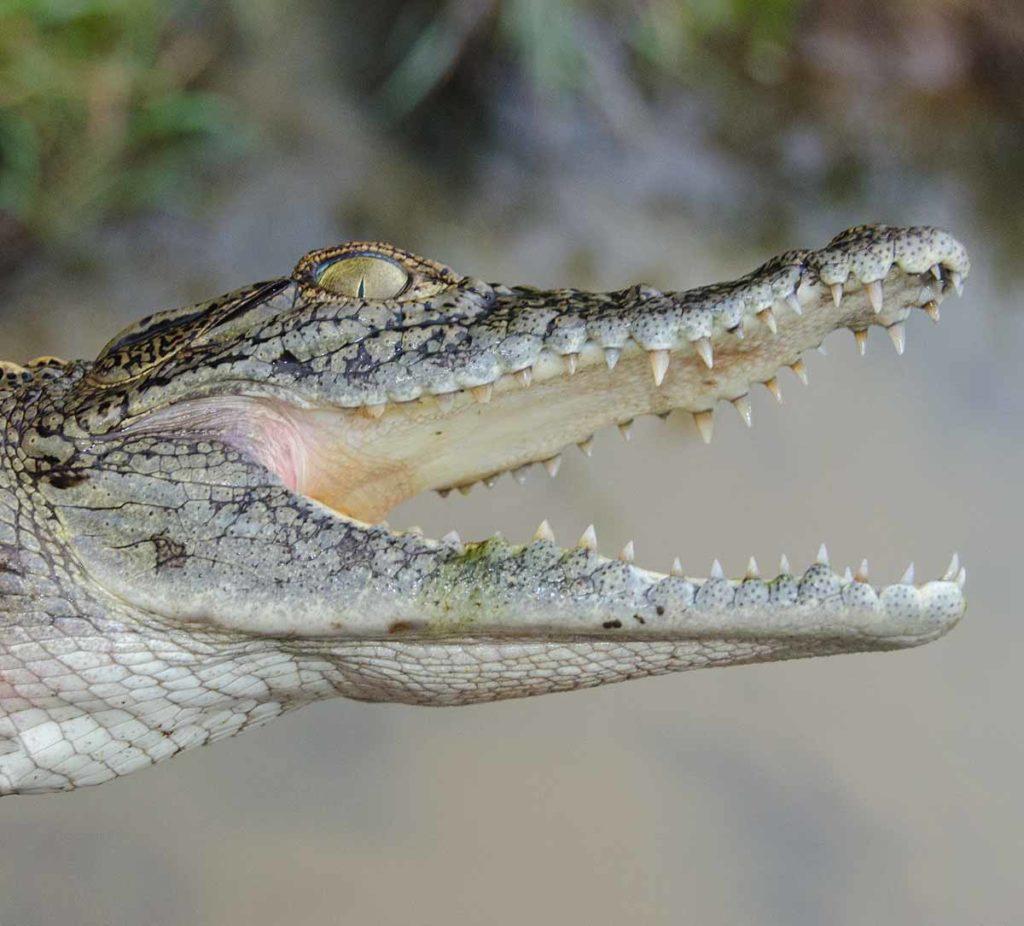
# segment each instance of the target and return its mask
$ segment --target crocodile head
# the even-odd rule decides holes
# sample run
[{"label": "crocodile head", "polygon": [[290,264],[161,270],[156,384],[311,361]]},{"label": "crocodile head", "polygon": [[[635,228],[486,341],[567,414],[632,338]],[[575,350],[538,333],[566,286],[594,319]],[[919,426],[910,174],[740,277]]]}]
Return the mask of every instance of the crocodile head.
[{"label": "crocodile head", "polygon": [[357,242],[308,254],[290,276],[253,285],[200,305],[150,316],[115,337],[94,362],[7,366],[5,486],[13,521],[0,523],[9,579],[0,620],[0,791],[41,790],[97,782],[265,720],[289,707],[331,695],[426,704],[456,704],[564,690],[682,669],[911,646],[940,637],[962,616],[964,574],[955,560],[942,580],[874,588],[864,573],[835,575],[824,554],[802,574],[763,580],[753,562],[743,578],[688,576],[678,563],[665,575],[634,564],[631,545],[611,559],[600,554],[591,528],[570,548],[559,547],[545,522],[529,544],[430,537],[390,529],[382,519],[395,504],[428,489],[449,492],[542,462],[553,472],[564,448],[641,415],[686,411],[709,441],[715,405],[730,401],[749,423],[749,390],[761,383],[777,395],[776,373],[786,365],[802,376],[801,355],[841,327],[863,339],[870,325],[884,325],[901,351],[904,322],[917,308],[937,317],[939,302],[969,271],[963,246],[937,229],[872,226],[847,231],[818,251],[788,251],[739,280],[684,292],[662,292],[641,284],[607,294],[488,284],[383,243]]}]

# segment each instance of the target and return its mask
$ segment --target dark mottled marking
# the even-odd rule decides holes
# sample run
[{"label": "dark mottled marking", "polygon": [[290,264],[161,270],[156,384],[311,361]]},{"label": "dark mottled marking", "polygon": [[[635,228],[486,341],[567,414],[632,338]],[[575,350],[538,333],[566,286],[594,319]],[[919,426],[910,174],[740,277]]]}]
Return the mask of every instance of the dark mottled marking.
[{"label": "dark mottled marking", "polygon": [[62,489],[67,489],[78,485],[88,480],[89,476],[83,473],[77,473],[64,471],[52,474],[46,477],[46,481],[55,488]]}]

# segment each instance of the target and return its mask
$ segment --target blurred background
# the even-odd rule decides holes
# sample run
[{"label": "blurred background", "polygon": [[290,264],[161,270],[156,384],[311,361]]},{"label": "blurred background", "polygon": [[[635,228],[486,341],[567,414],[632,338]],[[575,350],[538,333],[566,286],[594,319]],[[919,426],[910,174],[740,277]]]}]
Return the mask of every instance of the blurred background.
[{"label": "blurred background", "polygon": [[842,228],[865,221],[943,224],[967,243],[974,265],[963,299],[946,302],[939,329],[915,317],[904,358],[875,330],[863,361],[845,331],[807,359],[812,388],[784,376],[785,406],[755,395],[753,431],[723,408],[711,447],[698,443],[687,415],[641,422],[629,447],[614,432],[598,434],[592,461],[572,452],[553,483],[539,469],[524,490],[510,479],[466,497],[415,499],[396,512],[392,524],[525,539],[544,516],[568,542],[593,520],[606,551],[634,537],[640,562],[664,570],[676,554],[695,573],[718,557],[737,575],[753,552],[767,569],[783,551],[802,569],[824,538],[838,567],[870,556],[876,582],[896,581],[911,557],[925,576],[939,575],[956,547],[968,563],[969,616],[950,637],[920,650],[682,675],[575,694],[444,711],[335,702],[308,707],[262,730],[97,789],[0,803],[0,925],[57,924],[568,923],[1005,924],[1021,921],[1024,836],[1020,585],[1024,389],[1024,7],[1015,0],[644,0],[377,0],[373,3],[317,0],[3,0],[0,4],[0,340],[3,357],[92,356],[118,328],[139,316],[287,272],[306,250],[354,237],[384,238],[491,281],[612,288],[641,280],[674,290],[744,273],[780,249],[821,245]]}]

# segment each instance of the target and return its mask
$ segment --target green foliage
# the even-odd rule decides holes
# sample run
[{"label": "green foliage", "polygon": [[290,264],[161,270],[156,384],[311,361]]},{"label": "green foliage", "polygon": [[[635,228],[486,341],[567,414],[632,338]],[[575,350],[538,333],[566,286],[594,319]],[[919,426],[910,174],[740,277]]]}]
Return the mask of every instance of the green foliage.
[{"label": "green foliage", "polygon": [[156,0],[0,0],[0,208],[36,237],[59,238],[81,230],[111,213],[167,201],[193,191],[196,168],[216,163],[235,153],[244,135],[233,113],[222,97],[197,89],[215,58],[207,37],[182,29],[174,17],[188,12],[188,8]]},{"label": "green foliage", "polygon": [[731,70],[771,82],[792,43],[797,17],[806,0],[642,0],[624,5],[606,0],[420,0],[402,7],[405,12],[423,22],[383,87],[381,98],[385,109],[396,117],[405,115],[451,75],[471,47],[481,56],[499,55],[515,63],[527,82],[543,95],[569,99],[589,96],[601,85],[600,73],[625,85],[706,84],[729,80]]}]

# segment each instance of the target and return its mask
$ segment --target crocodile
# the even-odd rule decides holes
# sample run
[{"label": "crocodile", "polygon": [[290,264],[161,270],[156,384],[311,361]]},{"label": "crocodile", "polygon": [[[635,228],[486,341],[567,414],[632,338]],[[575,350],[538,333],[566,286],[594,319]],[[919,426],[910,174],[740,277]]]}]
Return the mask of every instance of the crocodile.
[{"label": "crocodile", "polygon": [[674,293],[639,284],[609,293],[490,284],[382,242],[353,242],[308,253],[288,276],[253,284],[200,304],[150,315],[115,336],[92,362],[44,358],[0,365],[0,413],[4,426],[0,473],[0,794],[50,792],[97,784],[262,724],[293,708],[333,696],[421,705],[458,705],[575,689],[681,670],[916,646],[944,635],[963,616],[965,571],[955,556],[943,578],[915,585],[912,567],[899,583],[877,588],[868,582],[867,565],[838,575],[825,551],[800,575],[783,558],[778,576],[763,580],[753,559],[742,577],[727,578],[717,560],[706,578],[688,574],[677,559],[665,574],[635,565],[632,542],[616,556],[601,555],[592,526],[573,547],[559,547],[546,521],[531,541],[437,539],[390,527],[384,518],[396,504],[430,488],[445,494],[543,463],[553,475],[564,447],[588,445],[596,429],[685,409],[708,442],[716,403],[729,401],[750,423],[750,388],[760,383],[778,397],[777,374],[784,366],[805,377],[801,356],[836,329],[851,329],[862,349],[869,326],[884,326],[902,353],[905,321],[917,308],[938,320],[939,304],[951,289],[959,294],[970,266],[963,246],[942,229],[875,226],[851,228],[819,250],[790,250],[737,280]]}]

